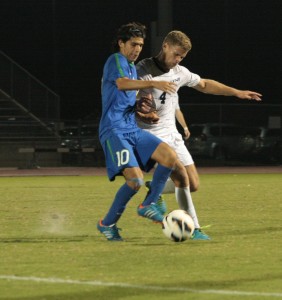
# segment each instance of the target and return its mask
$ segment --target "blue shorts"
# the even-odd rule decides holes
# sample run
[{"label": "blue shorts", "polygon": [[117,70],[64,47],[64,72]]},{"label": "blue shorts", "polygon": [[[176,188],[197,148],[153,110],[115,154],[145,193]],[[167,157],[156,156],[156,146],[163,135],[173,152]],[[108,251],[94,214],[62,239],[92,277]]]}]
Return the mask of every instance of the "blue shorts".
[{"label": "blue shorts", "polygon": [[139,128],[136,132],[122,133],[110,136],[102,145],[105,155],[107,171],[110,181],[115,181],[115,176],[123,174],[121,173],[125,168],[136,167],[140,167],[143,171],[147,172],[151,170],[156,162],[150,158],[153,153],[162,141],[158,138],[150,133],[140,129]]}]

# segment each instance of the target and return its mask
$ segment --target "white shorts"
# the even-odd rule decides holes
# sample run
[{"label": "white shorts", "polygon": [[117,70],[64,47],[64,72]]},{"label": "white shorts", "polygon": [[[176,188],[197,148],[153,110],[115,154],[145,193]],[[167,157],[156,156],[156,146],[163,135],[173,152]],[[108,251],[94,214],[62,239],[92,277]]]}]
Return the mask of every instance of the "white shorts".
[{"label": "white shorts", "polygon": [[184,141],[181,134],[174,132],[176,133],[171,133],[167,135],[159,136],[158,136],[162,141],[166,142],[169,146],[175,150],[179,159],[183,164],[185,166],[191,165],[195,163],[194,162],[193,159],[186,146],[185,145]]}]

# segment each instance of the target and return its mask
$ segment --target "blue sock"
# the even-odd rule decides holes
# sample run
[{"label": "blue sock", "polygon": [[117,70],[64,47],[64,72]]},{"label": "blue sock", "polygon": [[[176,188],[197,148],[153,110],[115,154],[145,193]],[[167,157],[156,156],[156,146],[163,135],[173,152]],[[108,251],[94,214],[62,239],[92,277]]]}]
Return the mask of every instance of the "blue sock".
[{"label": "blue sock", "polygon": [[103,225],[108,226],[114,224],[118,221],[126,207],[126,206],[129,201],[137,192],[136,190],[135,190],[130,187],[125,183],[118,191],[116,194],[115,198],[106,216],[102,221]]},{"label": "blue sock", "polygon": [[154,202],[156,203],[162,192],[166,183],[166,182],[172,171],[172,169],[158,164],[157,168],[155,170],[151,184],[151,186],[150,190],[147,194],[145,199],[142,204],[144,206],[150,205],[153,201]]}]

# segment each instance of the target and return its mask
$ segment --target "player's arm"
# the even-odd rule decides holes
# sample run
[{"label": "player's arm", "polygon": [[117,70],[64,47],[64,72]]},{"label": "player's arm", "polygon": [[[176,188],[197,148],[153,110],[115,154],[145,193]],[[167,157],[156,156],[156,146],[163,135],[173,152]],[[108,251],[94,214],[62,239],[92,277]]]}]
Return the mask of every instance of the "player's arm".
[{"label": "player's arm", "polygon": [[262,95],[259,93],[247,90],[240,90],[223,84],[214,80],[206,79],[201,79],[199,83],[196,86],[192,87],[198,91],[209,94],[217,95],[230,96],[234,96],[238,98],[243,99],[261,101],[261,99]]},{"label": "player's arm", "polygon": [[176,109],[175,111],[175,115],[176,119],[180,125],[181,125],[184,131],[184,138],[187,139],[190,137],[190,132],[185,119],[183,114],[181,110],[180,109]]},{"label": "player's arm", "polygon": [[126,77],[121,77],[123,78],[119,78],[116,80],[117,88],[120,90],[137,90],[142,89],[155,88],[161,90],[170,94],[176,92],[176,84],[171,82],[164,81],[144,80],[138,80],[130,79]]}]

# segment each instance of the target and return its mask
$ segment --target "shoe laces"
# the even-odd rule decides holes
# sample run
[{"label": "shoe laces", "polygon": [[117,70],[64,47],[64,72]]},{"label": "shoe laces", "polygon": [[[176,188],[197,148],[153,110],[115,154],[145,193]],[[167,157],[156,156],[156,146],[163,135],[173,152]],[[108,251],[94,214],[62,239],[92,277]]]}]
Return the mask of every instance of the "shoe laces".
[{"label": "shoe laces", "polygon": [[210,224],[208,225],[202,226],[199,228],[198,228],[201,232],[202,230],[203,229],[209,228],[213,225]]}]

